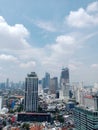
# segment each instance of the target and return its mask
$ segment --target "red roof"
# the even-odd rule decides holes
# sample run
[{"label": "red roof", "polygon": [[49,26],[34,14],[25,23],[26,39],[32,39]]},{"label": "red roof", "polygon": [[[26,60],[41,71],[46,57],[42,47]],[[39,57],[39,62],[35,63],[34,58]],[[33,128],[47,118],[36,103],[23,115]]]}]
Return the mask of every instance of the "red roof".
[{"label": "red roof", "polygon": [[84,96],[84,98],[92,99],[93,98],[92,95],[88,95]]}]

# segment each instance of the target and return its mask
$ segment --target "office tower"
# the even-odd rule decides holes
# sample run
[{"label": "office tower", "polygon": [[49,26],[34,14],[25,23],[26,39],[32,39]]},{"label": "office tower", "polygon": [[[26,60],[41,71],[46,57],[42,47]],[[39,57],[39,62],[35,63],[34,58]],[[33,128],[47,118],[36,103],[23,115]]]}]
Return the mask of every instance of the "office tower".
[{"label": "office tower", "polygon": [[25,111],[28,112],[34,112],[38,111],[38,78],[35,72],[31,72],[31,74],[28,74],[25,80]]},{"label": "office tower", "polygon": [[6,81],[6,88],[9,88],[9,78],[7,78]]},{"label": "office tower", "polygon": [[69,81],[69,69],[67,68],[63,68],[65,69],[62,69],[60,80],[60,87],[62,92],[63,98],[64,96],[67,100],[69,97],[69,92],[70,88]]},{"label": "office tower", "polygon": [[46,72],[45,77],[45,87],[48,88],[50,87],[50,74]]},{"label": "office tower", "polygon": [[69,83],[69,69],[67,68],[63,68],[61,72],[61,81],[63,78],[65,83]]},{"label": "office tower", "polygon": [[89,106],[87,103],[86,106],[76,106],[74,110],[74,115],[75,129],[78,130],[98,130],[98,96],[97,95],[93,95],[95,96],[92,96],[93,101],[94,99],[94,104],[93,109],[91,104],[91,107],[89,103]]},{"label": "office tower", "polygon": [[42,87],[44,90],[45,86],[45,78],[46,77],[42,78]]},{"label": "office tower", "polygon": [[56,94],[56,92],[58,89],[58,79],[59,78],[55,77],[51,79],[50,82],[50,86],[49,90],[51,94]]},{"label": "office tower", "polygon": [[45,76],[42,80],[42,86],[44,90],[44,91],[48,92],[48,91],[50,87],[50,74],[46,72],[45,75]]}]

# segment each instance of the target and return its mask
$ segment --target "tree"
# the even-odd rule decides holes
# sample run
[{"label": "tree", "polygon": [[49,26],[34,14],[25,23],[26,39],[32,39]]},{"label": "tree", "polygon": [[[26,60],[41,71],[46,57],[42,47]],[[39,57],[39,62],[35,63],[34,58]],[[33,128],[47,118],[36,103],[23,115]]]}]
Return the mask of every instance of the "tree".
[{"label": "tree", "polygon": [[23,111],[23,105],[21,103],[20,106],[17,107],[16,111],[20,112]]},{"label": "tree", "polygon": [[42,112],[42,107],[38,106],[38,112]]},{"label": "tree", "polygon": [[23,129],[24,127],[24,130],[30,130],[30,126],[29,123],[24,123],[22,126]]},{"label": "tree", "polygon": [[60,115],[58,115],[57,118],[58,121],[62,123],[64,123],[64,118]]}]

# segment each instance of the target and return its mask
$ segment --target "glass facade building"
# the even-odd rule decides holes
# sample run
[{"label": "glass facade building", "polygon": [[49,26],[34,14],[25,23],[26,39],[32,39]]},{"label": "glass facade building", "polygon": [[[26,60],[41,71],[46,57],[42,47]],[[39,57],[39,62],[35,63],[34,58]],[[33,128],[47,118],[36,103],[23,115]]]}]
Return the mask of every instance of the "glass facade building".
[{"label": "glass facade building", "polygon": [[80,107],[75,107],[74,112],[74,118],[75,126],[75,130],[98,130],[98,111],[92,110],[86,108]]}]

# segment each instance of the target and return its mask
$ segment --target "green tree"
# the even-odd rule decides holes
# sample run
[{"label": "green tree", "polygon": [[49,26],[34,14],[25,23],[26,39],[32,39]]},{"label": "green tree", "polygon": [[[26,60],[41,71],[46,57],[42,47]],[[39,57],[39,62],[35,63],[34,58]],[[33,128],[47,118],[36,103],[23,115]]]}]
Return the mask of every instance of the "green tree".
[{"label": "green tree", "polygon": [[16,111],[20,112],[23,111],[23,105],[21,103],[20,106],[17,107]]},{"label": "green tree", "polygon": [[58,115],[57,118],[58,121],[62,123],[64,123],[64,118],[60,115]]},{"label": "green tree", "polygon": [[30,126],[29,123],[24,123],[22,126],[23,129],[24,127],[24,130],[30,130]]}]

